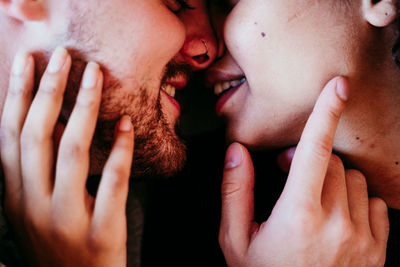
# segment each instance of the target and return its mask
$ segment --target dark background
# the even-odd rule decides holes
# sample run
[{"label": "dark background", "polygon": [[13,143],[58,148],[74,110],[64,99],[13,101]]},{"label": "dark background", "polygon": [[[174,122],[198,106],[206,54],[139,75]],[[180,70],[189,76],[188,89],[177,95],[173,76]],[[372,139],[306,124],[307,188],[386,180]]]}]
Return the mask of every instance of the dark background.
[{"label": "dark background", "polygon": [[[188,162],[183,172],[178,176],[171,179],[150,182],[149,187],[145,219],[142,254],[142,266],[226,266],[223,256],[218,244],[218,232],[220,216],[220,189],[225,152],[227,147],[223,123],[215,115],[214,109],[216,99],[211,89],[206,89],[202,86],[200,73],[187,88],[181,92],[177,92],[177,97],[182,105],[181,133],[187,141],[188,151]],[[267,219],[285,184],[286,176],[277,166],[276,157],[279,151],[269,151],[267,152],[252,152],[256,178],[255,191],[255,216],[257,221],[261,222]],[[400,211],[389,210],[391,227],[387,253],[387,260],[385,266],[400,266]]]}]

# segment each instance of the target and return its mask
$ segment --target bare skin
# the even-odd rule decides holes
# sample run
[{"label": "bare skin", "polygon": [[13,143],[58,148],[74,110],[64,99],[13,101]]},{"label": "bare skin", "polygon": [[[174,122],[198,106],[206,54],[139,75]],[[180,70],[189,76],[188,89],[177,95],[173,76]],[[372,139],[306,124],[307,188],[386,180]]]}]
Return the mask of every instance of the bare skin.
[{"label": "bare skin", "polygon": [[254,220],[254,201],[253,196],[254,172],[250,156],[246,149],[237,143],[232,144],[227,150],[222,188],[222,214],[219,241],[229,266],[383,266],[386,258],[386,246],[389,230],[387,207],[383,200],[376,198],[369,199],[365,177],[357,170],[345,170],[341,160],[331,152],[339,119],[347,102],[349,89],[346,81],[342,78],[336,78],[329,83],[322,92],[307,123],[294,156],[285,188],[267,221],[259,226]]},{"label": "bare skin", "polygon": [[65,49],[59,48],[53,58],[43,77],[37,94],[32,99],[34,63],[32,55],[22,53],[17,56],[11,76],[10,85],[1,122],[1,156],[4,169],[6,188],[5,204],[7,213],[19,237],[20,242],[30,263],[39,266],[126,266],[126,243],[127,237],[125,207],[127,198],[134,143],[133,128],[129,117],[123,116],[116,127],[113,147],[104,169],[96,198],[89,195],[85,186],[89,169],[89,150],[95,127],[100,105],[103,76],[97,64],[92,62],[87,65],[83,80],[73,112],[60,141],[58,150],[53,135],[59,114],[69,71],[71,66],[71,58]]},{"label": "bare skin", "polygon": [[[53,157],[57,141],[52,138],[71,61],[68,54],[64,54],[64,62],[58,72],[49,67],[42,79],[39,91],[32,102],[33,68],[33,57],[23,54],[16,59],[23,59],[23,71],[13,70],[1,126],[2,130],[1,152],[6,176],[6,206],[13,221],[18,223],[20,239],[34,265],[47,266],[126,266],[126,227],[125,208],[133,148],[133,136],[132,125],[127,117],[123,117],[117,126],[114,147],[104,170],[97,196],[93,198],[87,192],[85,186],[88,171],[89,149],[100,102],[102,75],[96,63],[89,63],[86,70],[76,105],[60,142],[57,157]],[[260,226],[253,222],[253,194],[254,178],[251,160],[247,150],[238,143],[232,144],[227,153],[222,190],[223,207],[220,234],[220,243],[229,266],[308,266],[312,264],[350,266],[356,265],[379,266],[384,264],[388,229],[387,207],[379,198],[368,199],[365,177],[355,170],[345,170],[339,158],[331,154],[336,127],[348,97],[348,84],[342,77],[330,82],[323,91],[307,124],[295,155],[286,186],[268,221]]]}]

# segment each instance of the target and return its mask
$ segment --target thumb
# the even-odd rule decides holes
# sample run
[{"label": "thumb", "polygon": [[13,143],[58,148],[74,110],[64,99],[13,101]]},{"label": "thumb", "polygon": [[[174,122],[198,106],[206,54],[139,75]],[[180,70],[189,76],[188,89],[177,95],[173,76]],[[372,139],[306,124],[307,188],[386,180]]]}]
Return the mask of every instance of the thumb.
[{"label": "thumb", "polygon": [[229,255],[230,260],[236,256],[243,255],[249,246],[251,235],[257,226],[254,220],[254,170],[251,158],[247,149],[238,143],[232,143],[226,152],[225,165],[221,190],[222,196],[222,209],[219,239],[220,244],[225,256]]}]

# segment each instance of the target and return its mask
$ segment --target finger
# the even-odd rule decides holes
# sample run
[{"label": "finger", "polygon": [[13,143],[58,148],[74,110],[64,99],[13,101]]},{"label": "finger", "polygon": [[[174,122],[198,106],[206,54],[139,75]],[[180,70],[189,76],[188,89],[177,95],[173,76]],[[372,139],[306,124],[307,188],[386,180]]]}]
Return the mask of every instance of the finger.
[{"label": "finger", "polygon": [[372,234],[376,241],[379,248],[386,249],[388,239],[389,231],[389,226],[388,211],[386,203],[382,199],[378,198],[371,198],[369,201],[369,220]]},{"label": "finger", "polygon": [[369,201],[368,197],[367,184],[364,175],[358,171],[354,170],[346,170],[346,180],[348,199],[350,213],[351,219],[356,228],[365,233],[367,232],[370,233],[369,216]]},{"label": "finger", "polygon": [[324,181],[331,155],[335,133],[341,114],[345,107],[349,92],[348,84],[343,77],[338,77],[329,82],[322,92],[317,101],[313,111],[308,120],[295,153],[292,163],[284,193],[284,194],[295,198],[294,201],[301,201],[305,200],[308,203],[320,203],[321,195]]},{"label": "finger", "polygon": [[129,116],[123,116],[116,127],[115,140],[111,153],[106,163],[97,194],[95,205],[93,222],[95,227],[101,227],[98,229],[112,229],[115,225],[113,220],[118,219],[125,218],[125,212],[129,186],[129,180],[131,171],[134,147],[134,142],[133,127]]},{"label": "finger", "polygon": [[[28,198],[43,194],[47,194],[52,191],[53,161],[53,144],[52,137],[55,125],[59,114],[71,64],[71,59],[67,51],[63,48],[57,48],[51,58],[48,66],[43,76],[37,93],[33,101],[24,125],[21,135],[21,160],[24,164],[22,166],[24,193]],[[28,203],[33,203],[35,199],[31,199]]]},{"label": "finger", "polygon": [[296,150],[296,147],[292,147],[292,148],[287,149],[279,154],[277,159],[278,165],[281,169],[283,171],[287,173],[289,172],[290,168],[293,158],[294,154]]},{"label": "finger", "polygon": [[222,203],[221,226],[220,224],[219,242],[225,254],[236,255],[242,255],[247,249],[249,245],[252,232],[256,226],[254,220],[254,170],[251,158],[246,148],[238,143],[232,143],[226,152],[225,165],[221,190]]},{"label": "finger", "polygon": [[342,162],[340,158],[332,153],[330,160],[322,191],[321,202],[325,212],[330,213],[335,211],[340,213],[341,216],[345,216],[346,219],[350,219],[349,209],[347,195],[346,181],[345,170]]},{"label": "finger", "polygon": [[81,206],[85,196],[85,188],[87,177],[89,170],[89,155],[91,142],[94,134],[101,100],[101,92],[103,84],[103,76],[97,63],[90,62],[87,66],[84,73],[82,83],[75,106],[70,117],[60,143],[57,159],[56,176],[54,194],[54,198],[64,204],[72,208],[77,208],[73,203],[77,203]]},{"label": "finger", "polygon": [[18,204],[22,193],[22,183],[20,159],[20,136],[22,128],[32,100],[32,95],[34,80],[34,61],[32,56],[25,52],[19,52],[15,58],[11,74],[9,88],[5,102],[1,122],[1,138],[0,147],[2,163],[5,178],[6,192],[5,196],[7,205],[11,205],[11,210],[14,210]]}]

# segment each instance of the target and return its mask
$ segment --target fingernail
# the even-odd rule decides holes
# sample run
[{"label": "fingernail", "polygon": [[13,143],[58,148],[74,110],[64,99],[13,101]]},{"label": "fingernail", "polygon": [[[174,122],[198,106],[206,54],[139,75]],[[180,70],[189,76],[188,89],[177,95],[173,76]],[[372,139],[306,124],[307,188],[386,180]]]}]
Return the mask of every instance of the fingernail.
[{"label": "fingernail", "polygon": [[234,143],[230,145],[226,153],[225,162],[225,169],[231,169],[236,167],[241,164],[241,163],[243,159],[243,152],[241,147],[238,143]]},{"label": "fingernail", "polygon": [[61,70],[62,67],[64,66],[68,53],[66,49],[62,47],[58,47],[54,52],[51,58],[47,68],[47,72],[50,73],[55,73]]},{"label": "fingernail", "polygon": [[118,126],[118,129],[123,132],[128,132],[132,130],[132,124],[131,119],[128,115],[124,115],[121,119]]},{"label": "fingernail", "polygon": [[98,79],[99,70],[100,68],[98,64],[94,62],[89,62],[85,70],[84,77],[83,75],[82,87],[87,89],[95,87],[96,84]]},{"label": "fingernail", "polygon": [[337,80],[336,87],[336,93],[340,99],[341,98],[343,101],[347,101],[349,97],[349,88],[343,77],[341,77]]},{"label": "fingernail", "polygon": [[15,57],[12,69],[13,74],[18,76],[23,74],[24,71],[28,61],[28,53],[24,52],[21,51],[20,53],[19,51]]}]

